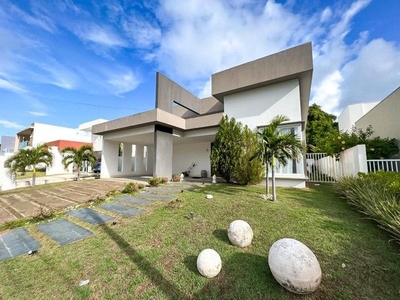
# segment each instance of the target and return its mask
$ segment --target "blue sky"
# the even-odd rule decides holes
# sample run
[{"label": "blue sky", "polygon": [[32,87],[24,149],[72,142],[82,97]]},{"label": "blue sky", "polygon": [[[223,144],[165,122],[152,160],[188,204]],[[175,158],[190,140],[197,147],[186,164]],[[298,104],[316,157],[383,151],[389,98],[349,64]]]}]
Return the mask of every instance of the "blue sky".
[{"label": "blue sky", "polygon": [[349,103],[376,101],[381,100],[400,86],[400,0],[354,0],[262,1],[240,0],[222,1],[210,0],[194,1],[190,0],[140,1],[114,0],[94,1],[61,0],[57,1],[37,0],[13,1],[1,0],[0,8],[0,135],[12,135],[34,122],[77,128],[79,124],[100,118],[111,120],[154,108],[155,96],[155,72],[160,71],[198,96],[205,97],[210,95],[210,74],[311,40],[313,44],[314,70],[310,103],[318,103],[324,110],[338,115]]}]

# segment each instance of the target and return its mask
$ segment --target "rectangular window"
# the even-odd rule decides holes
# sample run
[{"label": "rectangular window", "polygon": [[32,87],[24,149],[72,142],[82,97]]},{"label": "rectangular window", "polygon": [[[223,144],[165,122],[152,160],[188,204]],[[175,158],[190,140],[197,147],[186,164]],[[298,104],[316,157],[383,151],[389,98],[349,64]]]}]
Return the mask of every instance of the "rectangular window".
[{"label": "rectangular window", "polygon": [[[299,161],[293,160],[288,160],[286,166],[281,165],[277,162],[276,174],[302,174],[304,173],[303,166],[303,161],[302,157]],[[278,131],[284,133],[289,133],[293,134],[297,136],[297,138],[301,140],[301,124],[289,124],[287,125],[283,125],[278,128]]]}]

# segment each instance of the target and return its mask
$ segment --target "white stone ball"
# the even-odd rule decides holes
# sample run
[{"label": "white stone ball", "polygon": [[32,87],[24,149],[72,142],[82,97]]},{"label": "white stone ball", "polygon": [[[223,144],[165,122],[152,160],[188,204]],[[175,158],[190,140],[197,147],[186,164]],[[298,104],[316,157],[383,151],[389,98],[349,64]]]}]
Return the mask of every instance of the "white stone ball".
[{"label": "white stone ball", "polygon": [[274,277],[278,282],[278,283],[291,292],[298,294],[308,294],[314,292],[318,287],[321,281],[322,275],[321,269],[318,260],[312,251],[305,245],[299,241],[289,238],[284,238],[275,242],[271,247],[269,251],[268,260],[269,267]]},{"label": "white stone ball", "polygon": [[201,275],[207,278],[212,278],[218,275],[221,270],[222,264],[222,262],[220,256],[215,250],[211,249],[206,249],[202,251],[201,251],[197,258],[197,268]]},{"label": "white stone ball", "polygon": [[248,223],[242,220],[236,220],[231,223],[230,224],[228,228],[228,237],[231,243],[236,246],[241,247],[241,248],[249,246],[251,244],[253,236],[253,232],[252,229]]}]

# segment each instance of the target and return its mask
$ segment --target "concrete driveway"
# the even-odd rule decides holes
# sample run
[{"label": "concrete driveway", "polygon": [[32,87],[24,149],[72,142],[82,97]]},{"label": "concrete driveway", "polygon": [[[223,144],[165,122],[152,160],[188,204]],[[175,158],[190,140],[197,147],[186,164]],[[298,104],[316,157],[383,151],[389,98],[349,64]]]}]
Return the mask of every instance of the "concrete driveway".
[{"label": "concrete driveway", "polygon": [[103,198],[108,191],[115,189],[122,189],[126,183],[133,180],[121,179],[91,179],[87,180],[65,182],[58,184],[36,186],[35,188],[27,187],[22,189],[0,192],[0,224],[11,221],[33,216],[37,213],[37,209],[42,206],[58,211],[63,209],[87,202],[98,197]]}]

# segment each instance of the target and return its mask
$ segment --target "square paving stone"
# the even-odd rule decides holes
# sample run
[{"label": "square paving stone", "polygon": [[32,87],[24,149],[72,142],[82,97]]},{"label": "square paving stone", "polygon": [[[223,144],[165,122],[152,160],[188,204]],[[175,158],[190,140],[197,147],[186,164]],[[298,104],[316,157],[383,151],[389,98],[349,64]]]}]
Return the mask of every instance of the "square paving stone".
[{"label": "square paving stone", "polygon": [[73,210],[67,213],[69,215],[91,224],[100,224],[105,223],[115,218],[113,218],[113,217],[96,211],[92,209],[88,208],[81,208],[83,209]]},{"label": "square paving stone", "polygon": [[147,192],[143,192],[139,194],[142,197],[153,199],[165,201],[170,201],[176,199],[176,197],[174,196],[168,195],[164,195],[152,193]]},{"label": "square paving stone", "polygon": [[111,202],[113,203],[106,203],[99,206],[101,208],[110,211],[127,216],[134,216],[139,214],[143,212],[143,210],[138,209],[134,208],[124,205]]},{"label": "square paving stone", "polygon": [[58,219],[50,222],[37,225],[37,228],[43,233],[55,241],[62,246],[66,245],[93,235],[92,232],[76,224],[65,219]]},{"label": "square paving stone", "polygon": [[0,261],[15,257],[21,255],[29,253],[30,250],[34,251],[40,248],[41,244],[36,241],[28,232],[25,228],[18,228],[11,230],[0,236]]},{"label": "square paving stone", "polygon": [[117,200],[127,202],[134,204],[141,205],[149,205],[153,203],[152,201],[142,199],[130,196],[124,195],[114,199]]}]

